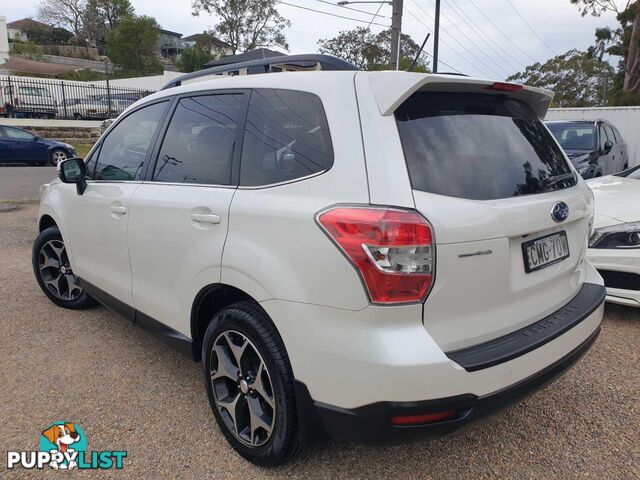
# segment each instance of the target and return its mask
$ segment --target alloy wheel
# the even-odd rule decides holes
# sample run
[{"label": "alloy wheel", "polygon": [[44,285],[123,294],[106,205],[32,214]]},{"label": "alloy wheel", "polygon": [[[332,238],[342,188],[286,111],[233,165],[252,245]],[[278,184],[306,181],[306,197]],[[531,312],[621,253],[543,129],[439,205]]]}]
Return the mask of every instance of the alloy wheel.
[{"label": "alloy wheel", "polygon": [[57,298],[61,300],[67,301],[76,299],[82,294],[83,290],[79,285],[77,281],[77,277],[73,274],[65,248],[64,242],[60,240],[50,240],[42,246],[39,253],[38,260],[38,264],[41,277],[46,289]]},{"label": "alloy wheel", "polygon": [[245,335],[233,330],[225,330],[214,341],[210,359],[209,372],[216,406],[228,430],[241,442],[251,447],[257,447],[266,443],[272,435],[275,421],[276,408],[274,392],[269,372],[262,357],[254,345]]},{"label": "alloy wheel", "polygon": [[53,166],[57,166],[60,162],[66,160],[67,156],[64,151],[59,150],[55,150],[57,151],[54,151],[51,157],[52,162]]}]

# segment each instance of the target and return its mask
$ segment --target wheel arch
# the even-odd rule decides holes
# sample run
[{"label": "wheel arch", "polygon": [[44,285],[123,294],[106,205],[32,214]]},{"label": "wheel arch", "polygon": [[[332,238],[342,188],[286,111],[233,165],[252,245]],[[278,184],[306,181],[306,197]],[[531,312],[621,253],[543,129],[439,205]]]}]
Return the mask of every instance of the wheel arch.
[{"label": "wheel arch", "polygon": [[280,336],[280,333],[273,321],[257,300],[246,292],[232,285],[221,283],[214,284],[210,284],[200,289],[195,298],[192,304],[190,319],[190,325],[193,357],[195,361],[200,361],[201,357],[202,342],[207,328],[210,322],[217,312],[223,308],[234,303],[242,301],[249,301],[262,311],[269,320]]},{"label": "wheel arch", "polygon": [[43,214],[40,218],[38,222],[38,231],[39,233],[50,227],[56,227],[58,226],[56,221],[55,221],[53,217],[48,214]]}]

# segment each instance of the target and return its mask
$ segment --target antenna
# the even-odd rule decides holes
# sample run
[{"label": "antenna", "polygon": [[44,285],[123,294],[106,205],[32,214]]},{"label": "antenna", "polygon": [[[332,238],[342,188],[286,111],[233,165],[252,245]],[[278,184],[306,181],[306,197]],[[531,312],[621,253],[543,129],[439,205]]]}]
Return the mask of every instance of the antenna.
[{"label": "antenna", "polygon": [[407,72],[411,72],[415,66],[427,42],[430,37],[431,33],[428,33],[425,38],[416,55],[412,63],[408,69],[407,68]]}]

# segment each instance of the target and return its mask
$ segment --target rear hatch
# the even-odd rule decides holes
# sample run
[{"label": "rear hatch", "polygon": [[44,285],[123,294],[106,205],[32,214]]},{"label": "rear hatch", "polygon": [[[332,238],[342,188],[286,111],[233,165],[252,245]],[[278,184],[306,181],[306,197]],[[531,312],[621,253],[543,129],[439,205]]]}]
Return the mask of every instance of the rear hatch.
[{"label": "rear hatch", "polygon": [[588,190],[571,169],[564,154],[539,118],[543,101],[536,92],[508,92],[509,86],[499,85],[497,90],[485,84],[471,88],[468,83],[458,91],[449,84],[446,91],[425,87],[412,94],[394,111],[414,196],[415,206],[432,224],[436,243],[436,265],[434,286],[424,305],[424,326],[445,352],[474,345],[506,334],[539,320],[567,303],[580,290],[584,273],[584,262],[592,208]]}]

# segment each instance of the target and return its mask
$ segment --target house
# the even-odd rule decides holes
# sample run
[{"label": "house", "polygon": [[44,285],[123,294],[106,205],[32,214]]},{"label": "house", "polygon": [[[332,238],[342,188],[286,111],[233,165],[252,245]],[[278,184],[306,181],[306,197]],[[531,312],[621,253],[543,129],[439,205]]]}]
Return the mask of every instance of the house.
[{"label": "house", "polygon": [[183,42],[181,33],[174,32],[167,30],[161,29],[158,44],[158,50],[161,57],[164,58],[173,60],[185,47]]},{"label": "house", "polygon": [[14,41],[25,42],[29,41],[26,31],[36,29],[47,29],[51,27],[30,18],[23,18],[6,24],[7,28],[8,38]]},{"label": "house", "polygon": [[233,50],[232,46],[225,42],[208,33],[204,32],[197,34],[191,35],[182,39],[184,43],[185,47],[194,47],[196,46],[209,53],[217,58],[229,56],[233,54]]},{"label": "house", "polygon": [[0,15],[0,64],[4,64],[9,58],[9,52],[8,37],[6,23],[6,17]]},{"label": "house", "polygon": [[243,62],[286,55],[287,54],[265,48],[260,48],[251,51],[227,57],[209,62],[204,66],[210,67],[214,67]]}]

